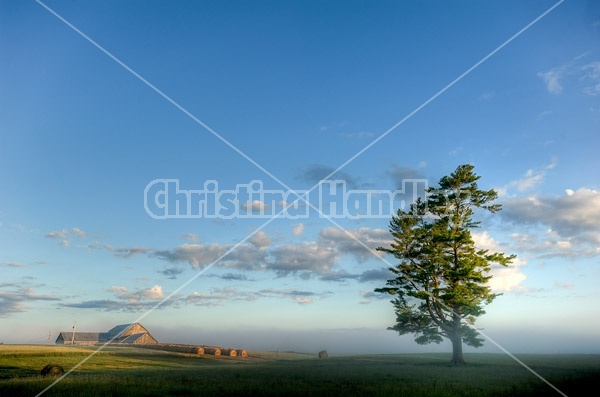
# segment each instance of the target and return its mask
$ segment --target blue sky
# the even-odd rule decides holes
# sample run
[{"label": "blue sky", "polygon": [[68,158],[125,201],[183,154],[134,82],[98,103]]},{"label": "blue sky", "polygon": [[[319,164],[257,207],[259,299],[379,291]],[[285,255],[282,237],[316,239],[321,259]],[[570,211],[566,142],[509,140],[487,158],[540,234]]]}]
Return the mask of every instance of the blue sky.
[{"label": "blue sky", "polygon": [[[388,257],[375,257],[328,220],[311,211],[306,219],[277,218],[264,227],[265,219],[152,219],[144,208],[144,189],[154,179],[178,179],[183,189],[199,190],[210,180],[229,190],[257,179],[270,190],[285,189],[272,176],[293,189],[309,189],[388,130],[388,134],[333,175],[355,189],[399,189],[404,178],[426,179],[431,185],[463,163],[474,164],[483,188],[497,188],[504,210],[484,221],[474,235],[479,246],[518,255],[512,267],[495,273],[493,288],[503,293],[477,322],[493,340],[513,352],[598,352],[600,322],[593,304],[599,300],[600,200],[598,175],[600,140],[600,7],[592,1],[564,1],[396,128],[396,124],[557,3],[553,1],[369,2],[225,2],[107,1],[71,2],[50,0],[43,3],[120,61],[121,65],[35,1],[3,1],[0,10],[0,340],[9,343],[46,343],[48,332],[68,331],[76,320],[80,330],[102,330],[139,319],[160,341],[236,345],[252,349],[329,349],[332,353],[448,350],[448,345],[421,347],[384,329],[395,321],[391,304],[371,292],[385,283]],[[335,219],[338,225],[371,248],[389,243],[388,219]],[[229,256],[212,266],[214,259],[241,242]],[[147,311],[175,291],[160,309]],[[499,351],[491,342],[485,351]]]}]

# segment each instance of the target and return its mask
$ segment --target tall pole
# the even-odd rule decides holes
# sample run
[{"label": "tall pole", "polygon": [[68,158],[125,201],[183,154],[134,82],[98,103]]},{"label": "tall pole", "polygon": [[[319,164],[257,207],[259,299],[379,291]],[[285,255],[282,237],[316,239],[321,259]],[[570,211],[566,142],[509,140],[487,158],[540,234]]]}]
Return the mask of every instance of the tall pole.
[{"label": "tall pole", "polygon": [[76,322],[75,322],[72,329],[73,329],[72,336],[71,345],[74,345],[75,334],[76,328]]}]

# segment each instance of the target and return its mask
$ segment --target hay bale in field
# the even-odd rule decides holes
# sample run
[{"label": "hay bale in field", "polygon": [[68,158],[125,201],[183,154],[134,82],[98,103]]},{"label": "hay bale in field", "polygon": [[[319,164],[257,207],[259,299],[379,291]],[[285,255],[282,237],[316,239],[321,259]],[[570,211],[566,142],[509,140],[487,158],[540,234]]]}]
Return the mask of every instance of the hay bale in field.
[{"label": "hay bale in field", "polygon": [[205,354],[220,356],[221,354],[221,349],[217,347],[209,346],[203,346]]},{"label": "hay bale in field", "polygon": [[157,344],[153,345],[145,345],[139,347],[145,347],[165,351],[188,354],[199,355],[204,355],[204,354],[220,356],[221,355],[231,357],[248,357],[247,351],[243,349],[225,348],[214,346],[180,344]]},{"label": "hay bale in field", "polygon": [[47,364],[40,372],[41,375],[45,377],[46,376],[58,376],[63,375],[65,371],[64,370],[60,365],[54,364]]},{"label": "hay bale in field", "polygon": [[319,352],[318,355],[319,358],[328,358],[328,354],[326,350],[323,350]]},{"label": "hay bale in field", "polygon": [[223,348],[225,349],[221,349],[221,355],[231,357],[235,357],[237,356],[237,352],[235,349],[227,348]]},{"label": "hay bale in field", "polygon": [[179,353],[195,353],[195,348],[187,345],[179,345],[175,347],[175,351]]}]

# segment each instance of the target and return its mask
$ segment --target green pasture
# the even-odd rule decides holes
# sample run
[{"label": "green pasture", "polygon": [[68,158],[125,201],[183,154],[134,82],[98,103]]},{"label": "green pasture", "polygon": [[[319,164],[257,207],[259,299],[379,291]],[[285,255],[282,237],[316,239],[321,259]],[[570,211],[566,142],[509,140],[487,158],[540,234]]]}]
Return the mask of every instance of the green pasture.
[{"label": "green pasture", "polygon": [[[57,379],[40,377],[40,370],[48,363],[58,364],[68,371],[86,358],[85,362],[46,392],[43,396],[416,396],[561,396],[561,394],[530,371],[507,355],[475,353],[465,355],[468,364],[463,367],[448,366],[449,354],[368,355],[332,357],[319,360],[316,355],[290,352],[249,352],[249,358],[195,356],[131,347],[109,347],[89,357],[96,347],[0,345],[0,396],[35,396]],[[517,355],[521,361],[567,396],[588,396],[600,379],[600,355]]]}]

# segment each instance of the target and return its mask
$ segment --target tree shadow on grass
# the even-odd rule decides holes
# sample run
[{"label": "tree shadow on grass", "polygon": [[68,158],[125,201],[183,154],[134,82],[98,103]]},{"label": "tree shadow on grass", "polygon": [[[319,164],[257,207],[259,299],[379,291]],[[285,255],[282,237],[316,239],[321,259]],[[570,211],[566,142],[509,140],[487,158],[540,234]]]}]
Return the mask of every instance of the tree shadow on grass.
[{"label": "tree shadow on grass", "polygon": [[28,377],[36,375],[39,375],[39,371],[33,370],[34,369],[25,368],[14,366],[0,366],[0,379],[10,379],[15,378]]}]

